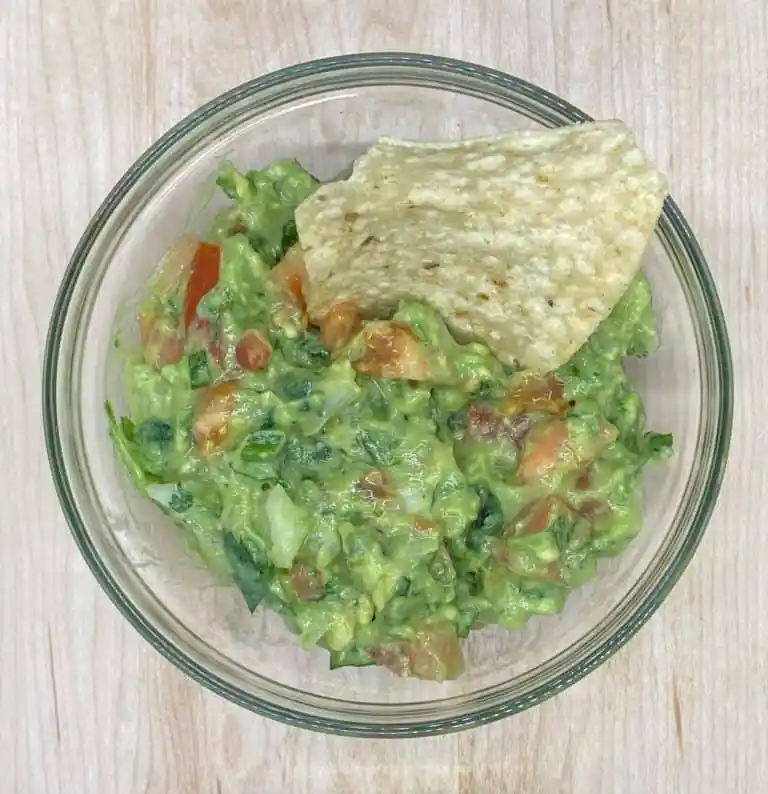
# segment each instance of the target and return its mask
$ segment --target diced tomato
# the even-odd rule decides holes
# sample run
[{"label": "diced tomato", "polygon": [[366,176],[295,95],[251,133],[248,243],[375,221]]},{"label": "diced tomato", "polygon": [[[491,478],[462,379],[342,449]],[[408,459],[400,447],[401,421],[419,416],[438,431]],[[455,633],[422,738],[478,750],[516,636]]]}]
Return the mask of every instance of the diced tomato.
[{"label": "diced tomato", "polygon": [[220,365],[221,359],[221,352],[217,344],[213,338],[213,332],[210,321],[207,319],[195,317],[187,330],[187,347],[192,350],[205,348],[215,362]]},{"label": "diced tomato", "polygon": [[293,591],[300,600],[305,601],[315,601],[320,599],[324,594],[324,580],[322,571],[311,566],[300,563],[295,563],[291,570],[290,579],[290,584]]},{"label": "diced tomato", "polygon": [[504,536],[500,538],[493,538],[491,541],[491,549],[494,559],[502,566],[507,567],[507,553],[508,555],[507,545]]},{"label": "diced tomato", "polygon": [[402,641],[369,650],[369,656],[376,664],[384,666],[401,677],[410,675],[426,680],[442,681],[457,678],[464,671],[464,659],[456,630],[452,624],[445,622],[425,625],[417,631],[413,640],[408,643]]},{"label": "diced tomato", "polygon": [[353,367],[359,372],[386,379],[404,379],[418,381],[424,381],[429,375],[428,357],[425,349],[412,330],[407,324],[393,321],[377,324],[364,335],[362,356],[353,362]]},{"label": "diced tomato", "polygon": [[564,413],[568,406],[563,393],[563,384],[553,375],[542,377],[529,375],[524,377],[508,394],[502,409],[507,416],[511,416],[527,412],[531,413],[540,412],[555,414]]},{"label": "diced tomato", "polygon": [[562,583],[562,575],[560,562],[556,560],[546,564],[537,564],[534,556],[525,549],[508,545],[502,538],[496,538],[491,545],[493,555],[497,562],[518,576],[545,582]]},{"label": "diced tomato", "polygon": [[288,291],[294,300],[297,306],[301,311],[302,313],[306,313],[306,300],[303,293],[303,281],[301,277],[297,272],[287,277],[286,284]]},{"label": "diced tomato", "polygon": [[210,321],[205,318],[194,317],[187,330],[187,340],[190,345],[194,347],[205,347],[212,337],[212,329]]},{"label": "diced tomato", "polygon": [[590,521],[594,522],[599,519],[608,515],[611,511],[611,507],[607,504],[594,499],[590,499],[579,504],[577,508],[580,514]]},{"label": "diced tomato", "polygon": [[178,363],[181,359],[183,351],[183,345],[177,334],[170,332],[167,334],[159,334],[155,340],[157,355],[156,362],[159,366],[163,366]]},{"label": "diced tomato", "polygon": [[568,428],[565,422],[557,420],[551,422],[534,438],[530,438],[522,452],[518,468],[518,476],[524,483],[535,484],[552,471],[566,448],[569,440]]},{"label": "diced tomato", "polygon": [[323,317],[319,322],[321,340],[328,349],[334,352],[346,346],[360,329],[362,325],[362,319],[358,307],[350,301],[344,301],[333,306]]},{"label": "diced tomato", "polygon": [[189,235],[181,235],[168,250],[150,278],[148,284],[149,290],[153,296],[163,299],[177,292],[183,277],[193,261],[196,252],[200,244],[199,240]]},{"label": "diced tomato", "polygon": [[272,278],[292,305],[300,312],[305,322],[307,314],[307,304],[304,292],[305,284],[309,281],[302,250],[298,245],[294,245],[271,271]]},{"label": "diced tomato", "polygon": [[401,644],[394,644],[387,647],[376,647],[369,649],[368,654],[372,661],[376,664],[385,667],[400,677],[406,677],[410,672],[410,660],[406,648]]},{"label": "diced tomato", "polygon": [[148,344],[155,327],[156,317],[149,311],[143,311],[139,313],[138,320],[140,342],[143,348]]},{"label": "diced tomato", "polygon": [[477,439],[484,440],[497,440],[502,434],[504,419],[500,414],[485,406],[478,404],[474,404],[469,407],[467,411],[467,425],[472,436]]},{"label": "diced tomato", "polygon": [[417,632],[415,639],[409,651],[411,667],[411,674],[421,679],[441,681],[457,678],[464,670],[464,661],[458,637],[454,626],[446,622],[426,626]]},{"label": "diced tomato", "polygon": [[518,469],[519,479],[525,483],[534,483],[548,475],[557,466],[562,473],[571,473],[584,468],[597,458],[603,450],[615,441],[618,435],[618,429],[610,423],[604,422],[598,426],[596,432],[587,432],[577,425],[574,429],[575,436],[572,440],[569,436],[569,425],[563,419],[552,419],[540,429],[535,427],[521,454]]},{"label": "diced tomato", "polygon": [[169,318],[158,318],[150,313],[142,313],[139,317],[139,329],[144,358],[147,365],[157,367],[178,363],[183,353],[183,345],[178,329]]},{"label": "diced tomato", "polygon": [[546,566],[537,570],[533,575],[533,578],[543,582],[558,584],[563,583],[562,567],[559,561],[554,561]]},{"label": "diced tomato", "polygon": [[232,414],[236,405],[236,392],[239,385],[237,381],[227,381],[205,390],[198,415],[193,425],[192,431],[199,452],[204,455],[210,455],[222,448],[226,443],[229,433]]},{"label": "diced tomato", "polygon": [[507,542],[513,539],[545,532],[560,517],[577,518],[573,508],[561,498],[554,495],[550,495],[525,507],[506,528],[503,536],[493,540],[491,547],[494,558],[502,565],[518,575],[544,581],[561,582],[561,570],[559,561],[537,565],[535,558],[530,552],[516,544]]},{"label": "diced tomato", "polygon": [[438,527],[438,522],[433,520],[420,517],[417,517],[414,521],[413,526],[414,532],[419,533],[434,532]]},{"label": "diced tomato", "polygon": [[222,360],[221,350],[215,342],[211,341],[206,346],[208,353],[217,365],[221,366]]},{"label": "diced tomato", "polygon": [[545,531],[555,519],[559,515],[567,511],[566,505],[561,500],[554,496],[549,496],[530,505],[518,514],[512,524],[514,536],[530,535]]},{"label": "diced tomato", "polygon": [[185,294],[183,315],[184,327],[188,328],[195,317],[198,306],[203,297],[211,291],[219,281],[220,271],[220,249],[218,245],[201,242],[198,247],[193,258]]},{"label": "diced tomato", "polygon": [[532,420],[524,414],[512,417],[508,417],[486,406],[479,404],[474,404],[467,409],[467,426],[472,439],[494,441],[503,439],[520,445],[531,426]]},{"label": "diced tomato", "polygon": [[379,469],[371,469],[361,476],[355,486],[355,489],[365,501],[374,502],[378,502],[384,504],[391,504],[395,503],[395,492],[389,476],[386,471]]},{"label": "diced tomato", "polygon": [[586,490],[590,487],[591,483],[591,474],[589,468],[579,474],[575,481],[574,486],[577,490]]},{"label": "diced tomato", "polygon": [[245,331],[241,339],[238,343],[235,349],[235,357],[238,364],[244,369],[250,371],[257,371],[265,369],[271,357],[271,348],[268,342],[260,332],[254,329],[250,329]]}]

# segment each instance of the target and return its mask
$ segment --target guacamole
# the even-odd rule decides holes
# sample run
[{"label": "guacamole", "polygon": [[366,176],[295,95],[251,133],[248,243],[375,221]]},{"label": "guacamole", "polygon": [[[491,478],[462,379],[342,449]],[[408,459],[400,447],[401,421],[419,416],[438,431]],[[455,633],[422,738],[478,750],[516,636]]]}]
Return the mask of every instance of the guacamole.
[{"label": "guacamole", "polygon": [[303,289],[306,278],[293,213],[319,184],[295,161],[243,174],[227,166],[217,180],[232,204],[217,216],[204,240],[181,237],[146,284],[138,309],[140,345],[128,357],[125,369],[126,415],[119,419],[107,404],[111,439],[135,486],[177,522],[195,553],[223,580],[235,582],[250,611],[263,606],[281,614],[304,648],[326,647],[332,666],[380,664],[400,674],[436,680],[455,678],[464,669],[460,639],[484,624],[521,628],[531,616],[558,613],[570,591],[593,576],[598,559],[620,553],[641,528],[639,497],[643,467],[670,454],[672,437],[645,431],[642,402],[621,367],[624,356],[646,356],[656,344],[648,281],[638,274],[612,313],[566,365],[543,377],[503,364],[481,343],[456,341],[436,312],[420,301],[402,300],[390,317],[366,320],[350,302],[336,305],[316,327],[308,319]]}]

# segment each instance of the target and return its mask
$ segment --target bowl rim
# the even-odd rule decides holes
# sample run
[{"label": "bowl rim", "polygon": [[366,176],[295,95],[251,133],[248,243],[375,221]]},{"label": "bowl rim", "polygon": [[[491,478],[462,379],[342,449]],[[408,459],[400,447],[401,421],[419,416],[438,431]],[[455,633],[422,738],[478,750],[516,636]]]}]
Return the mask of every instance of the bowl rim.
[{"label": "bowl rim", "polygon": [[58,368],[65,318],[91,247],[113,213],[146,172],[164,153],[221,111],[264,92],[279,90],[289,96],[291,85],[300,80],[369,70],[381,73],[387,79],[354,83],[358,85],[424,85],[440,73],[440,87],[450,91],[450,79],[480,81],[486,89],[520,97],[576,123],[593,119],[567,101],[524,80],[481,65],[440,56],[395,52],[373,52],[311,60],[271,72],[228,90],[183,118],[149,147],[120,178],[90,220],[69,261],[53,307],[45,347],[43,367],[42,404],[45,443],[56,490],[65,517],[79,549],[103,590],[135,629],[168,660],[204,687],[249,710],[293,726],[344,735],[387,737],[425,736],[446,733],[490,723],[538,704],[583,678],[619,649],[647,622],[669,593],[689,563],[703,535],[716,502],[725,471],[733,417],[733,369],[726,325],[720,301],[702,250],[677,205],[667,196],[662,216],[675,232],[693,271],[706,308],[714,344],[721,395],[714,434],[714,451],[688,534],[662,576],[619,630],[597,644],[582,660],[523,695],[509,699],[500,706],[479,706],[468,712],[422,722],[389,720],[385,723],[370,724],[312,714],[277,705],[234,686],[193,660],[152,626],[122,590],[96,552],[80,514],[64,466],[58,414]]}]

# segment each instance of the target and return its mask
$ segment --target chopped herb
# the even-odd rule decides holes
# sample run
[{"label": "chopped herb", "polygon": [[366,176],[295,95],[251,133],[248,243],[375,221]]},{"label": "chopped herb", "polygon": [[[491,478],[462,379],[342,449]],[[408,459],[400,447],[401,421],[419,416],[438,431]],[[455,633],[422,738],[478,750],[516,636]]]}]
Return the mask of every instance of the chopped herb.
[{"label": "chopped herb", "polygon": [[208,356],[206,350],[200,350],[194,352],[189,355],[188,360],[190,383],[193,389],[201,388],[210,384],[211,380],[208,362]]},{"label": "chopped herb", "polygon": [[468,418],[466,408],[449,414],[446,420],[446,425],[451,434],[455,437],[461,434],[466,429],[468,421]]},{"label": "chopped herb", "polygon": [[193,499],[192,494],[181,486],[179,484],[172,494],[169,503],[170,509],[178,513],[183,513],[192,505]]},{"label": "chopped herb", "polygon": [[252,432],[246,440],[241,451],[241,457],[244,462],[251,463],[260,461],[274,457],[278,454],[285,442],[285,433],[279,430],[266,429]]},{"label": "chopped herb", "polygon": [[273,572],[273,568],[266,557],[256,559],[246,545],[226,529],[223,534],[223,547],[226,559],[231,569],[234,582],[238,586],[250,611],[254,611],[268,593],[269,585]]},{"label": "chopped herb", "polygon": [[372,431],[362,430],[357,435],[357,441],[371,463],[377,466],[389,466],[392,461],[393,451],[395,444],[394,439],[389,435]]},{"label": "chopped herb", "polygon": [[289,364],[316,372],[321,370],[329,365],[331,359],[330,352],[321,342],[315,334],[309,332],[305,332],[292,339],[281,339],[281,351]]},{"label": "chopped herb", "polygon": [[305,377],[297,376],[291,373],[288,373],[279,377],[275,386],[275,390],[278,396],[285,400],[290,402],[299,401],[307,397],[312,392],[312,384],[311,380]]},{"label": "chopped herb", "polygon": [[109,435],[113,442],[117,454],[137,488],[143,491],[154,481],[154,477],[147,474],[141,463],[139,453],[133,440],[133,423],[124,418],[118,423],[111,405],[109,401],[105,401],[105,409],[108,417],[109,429]]},{"label": "chopped herb", "polygon": [[289,250],[289,249],[298,242],[298,234],[295,220],[291,217],[285,224],[283,228],[281,246],[283,254]]},{"label": "chopped herb", "polygon": [[573,524],[570,520],[563,516],[557,516],[548,528],[554,539],[560,551],[565,551],[568,547],[570,541]]},{"label": "chopped herb", "polygon": [[169,455],[173,433],[173,429],[169,423],[156,418],[151,418],[137,425],[134,430],[133,437],[136,450],[136,459],[140,464],[145,472],[164,478],[169,466]]},{"label": "chopped herb", "polygon": [[502,534],[504,527],[503,513],[500,502],[493,492],[485,485],[476,485],[475,489],[480,497],[480,504],[476,518],[467,534],[467,544],[470,549],[477,551],[483,547],[489,537],[494,537]]},{"label": "chopped herb", "polygon": [[119,422],[119,426],[121,431],[124,435],[126,439],[132,442],[135,441],[135,426],[133,422],[127,417],[121,417]]},{"label": "chopped herb", "polygon": [[271,265],[275,264],[282,258],[283,252],[283,248],[280,241],[271,241],[261,234],[253,230],[249,230],[247,236],[252,248],[255,250],[264,261]]},{"label": "chopped herb", "polygon": [[661,434],[650,432],[645,434],[644,439],[646,451],[650,459],[657,460],[661,460],[665,459],[671,455],[673,448],[673,436],[670,434]]},{"label": "chopped herb", "polygon": [[133,440],[140,445],[165,444],[171,441],[173,434],[171,426],[168,422],[155,418],[151,418],[137,425],[133,432]]},{"label": "chopped herb", "polygon": [[339,651],[330,650],[330,669],[332,670],[344,667],[353,666],[357,667],[368,666],[375,664],[368,651],[353,644]]}]

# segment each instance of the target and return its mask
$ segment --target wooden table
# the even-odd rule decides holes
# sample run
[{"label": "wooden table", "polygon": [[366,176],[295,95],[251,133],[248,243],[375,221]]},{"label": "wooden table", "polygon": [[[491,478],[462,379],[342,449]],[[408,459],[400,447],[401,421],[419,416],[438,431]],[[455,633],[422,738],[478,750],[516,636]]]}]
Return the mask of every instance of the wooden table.
[{"label": "wooden table", "polygon": [[[484,0],[389,0],[387,7],[373,0],[198,0],[179,2],[111,0],[0,0],[0,276],[0,372],[5,404],[0,413],[0,494],[0,791],[22,794],[232,793],[463,792],[634,794],[765,792],[768,782],[768,525],[765,519],[768,360],[768,23],[766,0]],[[42,350],[50,308],[69,255],[92,212],[118,177],[154,138],[196,106],[240,81],[293,62],[343,52],[391,49],[423,51],[468,58],[526,78],[568,98],[594,116],[625,118],[669,179],[709,258],[728,316],[737,374],[737,416],[727,480],[711,526],[695,560],[662,609],[624,650],[588,678],[535,710],[484,729],[436,739],[380,742],[333,738],[284,727],[255,716],[203,690],[152,651],[117,613],[86,568],[67,530],[50,481],[41,428],[40,377]]]}]

